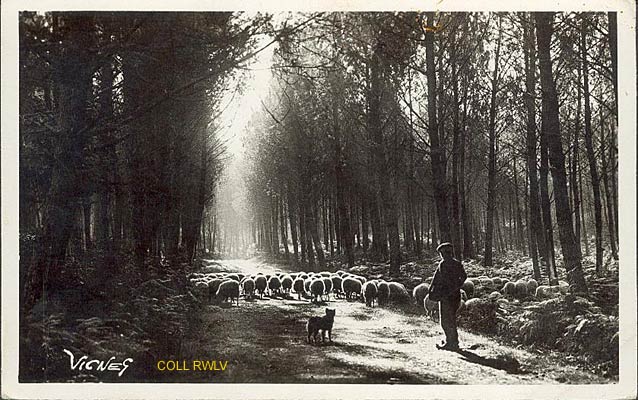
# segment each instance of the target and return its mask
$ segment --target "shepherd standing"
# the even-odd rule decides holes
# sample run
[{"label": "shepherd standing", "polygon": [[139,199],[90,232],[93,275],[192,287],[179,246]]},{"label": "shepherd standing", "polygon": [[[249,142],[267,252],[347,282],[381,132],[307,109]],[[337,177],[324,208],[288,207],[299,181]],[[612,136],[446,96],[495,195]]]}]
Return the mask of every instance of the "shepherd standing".
[{"label": "shepherd standing", "polygon": [[439,301],[439,313],[441,326],[445,334],[445,343],[436,345],[438,349],[449,350],[459,350],[459,345],[456,318],[456,313],[459,307],[461,299],[461,294],[460,290],[467,277],[467,275],[461,263],[453,257],[454,253],[454,249],[451,243],[446,242],[439,245],[437,249],[442,258],[434,275],[429,291],[429,298],[434,301]]}]

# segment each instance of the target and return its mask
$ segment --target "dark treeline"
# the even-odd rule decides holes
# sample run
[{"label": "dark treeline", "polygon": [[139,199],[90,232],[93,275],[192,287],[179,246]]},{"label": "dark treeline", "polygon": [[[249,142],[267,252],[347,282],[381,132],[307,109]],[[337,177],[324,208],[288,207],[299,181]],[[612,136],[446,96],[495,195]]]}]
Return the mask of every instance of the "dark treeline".
[{"label": "dark treeline", "polygon": [[582,262],[584,255],[594,254],[597,273],[603,274],[603,249],[617,259],[618,196],[617,191],[617,70],[614,13],[327,13],[314,15],[307,27],[281,40],[274,56],[274,82],[262,113],[254,117],[249,147],[248,188],[254,215],[251,231],[258,248],[312,268],[325,264],[327,255],[340,257],[352,267],[357,253],[373,260],[389,261],[391,272],[397,273],[403,257],[419,257],[442,241],[452,241],[459,258],[481,257],[486,266],[494,265],[494,255],[513,251],[532,258],[535,279],[556,282],[559,265],[576,291],[587,291]]},{"label": "dark treeline", "polygon": [[22,12],[20,16],[20,183],[21,284],[23,303],[28,309],[47,291],[61,289],[67,284],[62,280],[70,261],[88,254],[102,255],[100,271],[105,278],[116,274],[123,263],[115,254],[133,255],[134,264],[143,272],[148,261],[174,257],[192,260],[198,247],[205,208],[211,201],[220,170],[223,145],[215,133],[220,100],[230,79],[240,66],[249,59],[255,44],[255,35],[269,24],[269,18],[258,16],[246,21],[233,13],[44,13]]}]

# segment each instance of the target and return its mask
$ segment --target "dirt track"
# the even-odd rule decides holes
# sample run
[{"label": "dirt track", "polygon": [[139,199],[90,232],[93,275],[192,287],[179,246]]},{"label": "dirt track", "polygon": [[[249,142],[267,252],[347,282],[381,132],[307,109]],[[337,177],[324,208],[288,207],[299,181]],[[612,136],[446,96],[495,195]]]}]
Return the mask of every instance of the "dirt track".
[{"label": "dirt track", "polygon": [[[442,339],[442,332],[438,324],[428,319],[416,309],[398,310],[377,307],[368,309],[363,303],[331,298],[329,302],[317,305],[303,299],[299,301],[293,293],[291,298],[241,300],[239,305],[208,305],[202,319],[202,330],[190,333],[182,346],[183,360],[207,359],[228,360],[226,371],[205,372],[191,371],[174,372],[163,376],[165,381],[194,382],[323,383],[523,384],[558,383],[604,383],[608,381],[564,363],[559,356],[544,355],[501,345],[492,339],[459,330],[462,346],[471,350],[453,352],[437,350],[434,345]],[[323,315],[325,306],[336,308],[336,314],[332,344],[311,345],[306,342],[305,323],[310,315]],[[280,271],[279,267],[252,260],[230,260],[222,262],[219,271],[239,271],[247,273]],[[520,363],[519,369],[507,360],[514,358]]]}]

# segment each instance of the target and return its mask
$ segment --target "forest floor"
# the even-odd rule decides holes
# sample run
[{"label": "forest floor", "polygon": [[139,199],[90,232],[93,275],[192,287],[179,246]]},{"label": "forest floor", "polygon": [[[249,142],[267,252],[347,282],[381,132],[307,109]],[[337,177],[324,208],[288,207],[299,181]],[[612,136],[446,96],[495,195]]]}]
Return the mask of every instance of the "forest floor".
[{"label": "forest floor", "polygon": [[[443,338],[440,326],[428,318],[414,306],[400,309],[366,307],[363,303],[332,298],[324,303],[314,304],[305,299],[299,300],[293,295],[287,298],[264,298],[250,301],[240,300],[239,306],[206,304],[198,320],[199,329],[188,332],[182,342],[179,360],[184,361],[188,370],[158,373],[155,378],[163,382],[210,382],[305,383],[398,383],[449,384],[541,384],[564,383],[579,384],[606,383],[614,381],[585,370],[560,353],[509,345],[492,336],[471,333],[463,329],[459,330],[463,350],[456,352],[439,350],[434,346]],[[336,309],[332,343],[315,345],[306,342],[305,323],[311,315],[323,315],[326,305]],[[247,274],[286,271],[286,267],[253,259],[217,261],[206,268],[206,272],[241,272]],[[194,371],[192,360],[215,360],[228,363],[224,371]]]}]

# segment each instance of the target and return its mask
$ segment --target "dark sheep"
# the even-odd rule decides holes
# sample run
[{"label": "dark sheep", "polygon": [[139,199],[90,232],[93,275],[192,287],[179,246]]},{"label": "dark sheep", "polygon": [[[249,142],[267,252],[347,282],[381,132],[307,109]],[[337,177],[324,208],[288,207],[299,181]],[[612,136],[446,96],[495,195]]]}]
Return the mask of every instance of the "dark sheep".
[{"label": "dark sheep", "polygon": [[538,282],[534,279],[530,279],[527,283],[527,293],[531,294],[534,293],[539,286]]},{"label": "dark sheep", "polygon": [[217,291],[220,285],[223,281],[223,279],[214,279],[208,283],[208,298],[209,302],[214,298],[215,298]]},{"label": "dark sheep", "polygon": [[361,291],[362,285],[360,281],[354,278],[350,277],[346,277],[342,282],[342,289],[347,299],[351,299],[352,294],[358,297],[358,295]]},{"label": "dark sheep", "polygon": [[284,275],[282,279],[281,280],[281,285],[282,289],[285,294],[288,294],[292,288],[293,280],[293,278],[289,275]]},{"label": "dark sheep", "polygon": [[516,295],[516,287],[515,283],[511,282],[507,282],[504,286],[502,290],[503,293],[507,296],[512,296],[512,297]]},{"label": "dark sheep", "polygon": [[273,276],[269,279],[268,283],[268,287],[272,296],[273,296],[280,293],[280,290],[282,286],[281,281],[277,276]]},{"label": "dark sheep", "polygon": [[333,274],[331,278],[332,282],[332,286],[335,293],[337,297],[343,294],[342,289],[341,291],[342,285],[342,279],[339,275]]},{"label": "dark sheep", "polygon": [[380,306],[386,305],[389,300],[390,292],[389,284],[388,283],[384,281],[380,281],[377,286],[377,301]]},{"label": "dark sheep", "polygon": [[515,283],[515,297],[519,299],[526,297],[528,288],[527,286],[527,282],[523,280],[520,280]]},{"label": "dark sheep", "polygon": [[237,299],[237,305],[239,305],[239,297],[240,293],[239,282],[233,279],[227,279],[221,283],[217,291],[216,296],[219,300],[223,301],[230,300],[232,304],[233,299]]},{"label": "dark sheep", "polygon": [[332,290],[333,286],[332,281],[330,277],[323,277],[322,280],[324,284],[325,290],[324,294],[326,295],[328,300],[330,299],[329,295]]},{"label": "dark sheep", "polygon": [[253,279],[247,278],[243,280],[243,282],[242,286],[244,295],[248,298],[248,297],[252,298],[254,295],[255,287],[255,283]]},{"label": "dark sheep", "polygon": [[304,292],[310,293],[310,286],[311,282],[315,279],[313,279],[309,277],[304,280]]},{"label": "dark sheep", "polygon": [[468,279],[467,278],[463,284],[462,288],[466,293],[468,297],[472,297],[474,294],[475,285],[474,284],[472,280]]},{"label": "dark sheep", "polygon": [[240,281],[240,278],[238,274],[232,273],[234,274],[227,274],[225,278],[234,280],[238,282]]},{"label": "dark sheep", "polygon": [[267,280],[265,276],[261,275],[257,275],[255,279],[255,287],[259,294],[260,294],[260,298],[263,298],[263,295],[267,287]]},{"label": "dark sheep", "polygon": [[322,279],[314,279],[310,284],[310,291],[313,296],[313,302],[318,302],[319,297],[321,297],[325,291],[325,287],[324,283]]},{"label": "dark sheep", "polygon": [[298,295],[299,301],[304,291],[304,279],[300,278],[298,278],[293,281],[293,289]]},{"label": "dark sheep", "polygon": [[362,295],[364,299],[366,306],[374,307],[374,301],[377,295],[378,290],[376,284],[373,282],[366,282],[363,287],[362,290]]}]

